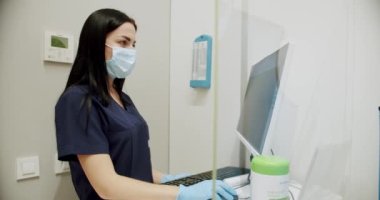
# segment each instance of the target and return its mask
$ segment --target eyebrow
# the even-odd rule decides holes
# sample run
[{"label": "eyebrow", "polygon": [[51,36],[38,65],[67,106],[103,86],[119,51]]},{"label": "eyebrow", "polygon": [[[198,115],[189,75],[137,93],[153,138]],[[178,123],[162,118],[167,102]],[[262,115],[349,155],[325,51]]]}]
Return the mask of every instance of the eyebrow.
[{"label": "eyebrow", "polygon": [[[125,39],[129,42],[131,41],[131,38],[127,36],[122,35],[121,37]],[[134,41],[133,44],[134,46],[136,43],[136,41]]]}]

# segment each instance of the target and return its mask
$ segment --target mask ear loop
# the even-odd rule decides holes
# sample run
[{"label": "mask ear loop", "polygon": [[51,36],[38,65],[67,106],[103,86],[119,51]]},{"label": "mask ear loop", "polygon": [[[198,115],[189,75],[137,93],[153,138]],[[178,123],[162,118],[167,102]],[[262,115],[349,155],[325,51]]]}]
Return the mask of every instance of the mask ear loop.
[{"label": "mask ear loop", "polygon": [[113,56],[113,48],[107,44],[104,45],[112,49],[112,53],[111,60]]}]

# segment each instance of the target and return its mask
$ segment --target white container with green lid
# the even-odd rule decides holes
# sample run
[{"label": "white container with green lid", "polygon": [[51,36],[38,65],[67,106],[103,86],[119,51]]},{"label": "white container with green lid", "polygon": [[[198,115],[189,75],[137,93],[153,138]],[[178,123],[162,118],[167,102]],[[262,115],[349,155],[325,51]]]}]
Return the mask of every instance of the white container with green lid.
[{"label": "white container with green lid", "polygon": [[268,156],[258,155],[260,156],[255,156],[251,163],[251,169],[252,173],[251,180],[251,200],[288,200],[289,198],[288,192],[289,178],[289,161],[283,158],[276,156]]}]

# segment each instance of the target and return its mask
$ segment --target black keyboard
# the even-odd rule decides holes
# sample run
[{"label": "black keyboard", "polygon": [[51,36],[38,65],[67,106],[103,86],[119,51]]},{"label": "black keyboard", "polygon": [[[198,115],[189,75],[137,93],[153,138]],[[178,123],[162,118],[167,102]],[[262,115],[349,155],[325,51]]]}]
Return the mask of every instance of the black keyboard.
[{"label": "black keyboard", "polygon": [[[175,180],[164,183],[162,184],[169,185],[174,185],[178,186],[180,185],[189,186],[200,182],[206,180],[211,180],[212,178],[212,170],[193,175]],[[217,180],[224,180],[224,179],[232,177],[249,173],[249,169],[237,167],[233,167],[229,166],[230,167],[225,167],[217,169]]]}]

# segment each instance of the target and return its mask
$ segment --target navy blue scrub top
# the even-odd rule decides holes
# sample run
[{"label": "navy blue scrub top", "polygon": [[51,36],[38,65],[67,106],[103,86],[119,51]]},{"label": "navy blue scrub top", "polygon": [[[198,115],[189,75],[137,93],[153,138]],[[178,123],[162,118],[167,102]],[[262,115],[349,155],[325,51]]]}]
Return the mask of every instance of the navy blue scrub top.
[{"label": "navy blue scrub top", "polygon": [[66,91],[59,99],[55,108],[55,118],[58,156],[58,160],[69,161],[72,179],[76,191],[80,199],[101,199],[90,184],[77,158],[77,154],[109,154],[111,158],[116,172],[121,175],[148,182],[153,182],[151,162],[149,144],[148,146],[149,134],[147,124],[137,110],[129,96],[124,93],[121,97],[127,104],[125,108],[122,107],[113,100],[111,100],[108,106],[103,106],[98,97],[91,97],[92,102],[92,106],[89,112],[84,102],[88,91],[88,86],[78,85],[69,87]]}]

